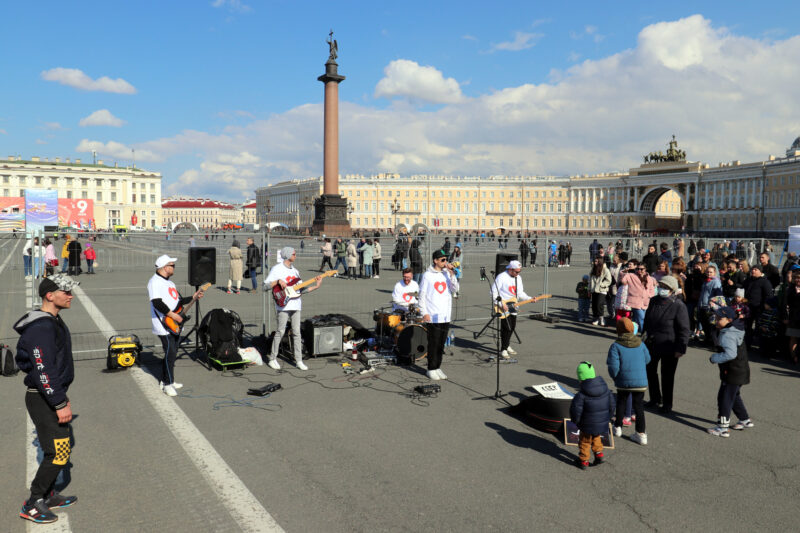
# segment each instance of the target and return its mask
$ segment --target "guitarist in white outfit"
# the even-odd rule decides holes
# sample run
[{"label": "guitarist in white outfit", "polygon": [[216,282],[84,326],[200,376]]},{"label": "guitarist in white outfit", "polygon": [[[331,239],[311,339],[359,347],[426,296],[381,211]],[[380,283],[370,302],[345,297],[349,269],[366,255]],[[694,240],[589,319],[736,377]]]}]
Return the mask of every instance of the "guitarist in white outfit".
[{"label": "guitarist in white outfit", "polygon": [[[280,370],[280,365],[277,360],[280,344],[290,319],[294,346],[294,356],[296,367],[300,370],[309,370],[302,360],[302,344],[300,331],[301,319],[301,298],[291,298],[281,307],[276,300],[277,328],[273,340],[268,365],[275,370]],[[277,285],[284,289],[300,279],[299,271],[292,265],[296,259],[296,253],[293,248],[288,246],[281,249],[279,253],[283,260],[271,268],[269,273],[264,282],[267,288],[271,290]],[[303,294],[316,290],[322,284],[322,276],[317,276],[315,285],[305,290]]]},{"label": "guitarist in white outfit", "polygon": [[160,385],[163,392],[169,396],[177,396],[177,390],[184,385],[174,382],[174,368],[180,337],[168,331],[162,323],[165,315],[180,324],[184,319],[174,311],[180,306],[184,306],[203,297],[204,291],[198,290],[193,296],[182,298],[175,285],[170,279],[174,273],[176,259],[163,254],[155,262],[156,272],[149,281],[147,286],[150,304],[152,331],[161,341],[164,352],[163,371]]},{"label": "guitarist in white outfit", "polygon": [[[509,310],[509,306],[504,302],[509,299],[514,299],[517,301],[527,300],[532,298],[525,293],[521,276],[522,264],[516,260],[511,260],[505,271],[495,277],[495,282],[492,286],[492,297],[495,302],[498,297],[503,301],[499,303],[505,313]],[[504,320],[501,320],[501,357],[508,359],[512,355],[516,354],[516,351],[510,347],[510,339],[516,327],[517,312],[513,308]]]}]

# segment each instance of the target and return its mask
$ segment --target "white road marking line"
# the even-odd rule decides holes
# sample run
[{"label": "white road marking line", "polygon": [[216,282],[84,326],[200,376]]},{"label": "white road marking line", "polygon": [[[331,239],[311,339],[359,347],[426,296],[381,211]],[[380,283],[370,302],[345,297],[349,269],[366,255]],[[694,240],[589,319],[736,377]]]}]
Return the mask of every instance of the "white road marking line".
[{"label": "white road marking line", "polygon": [[[181,445],[184,450],[233,518],[244,532],[265,532],[276,533],[284,531],[280,526],[213,447],[176,403],[160,391],[154,379],[139,368],[134,367],[129,369],[129,373],[153,407]],[[72,291],[82,303],[105,339],[115,334],[115,329],[101,313],[79,286],[74,286]]]},{"label": "white road marking line", "polygon": [[[26,412],[27,429],[25,443],[27,452],[27,479],[32,481],[38,469],[37,453],[38,449],[32,440],[35,433],[35,428],[32,421]],[[26,525],[26,531],[31,532],[42,532],[49,533],[60,532],[69,533],[72,531],[69,523],[68,513],[64,510],[55,511],[59,518],[57,522],[50,524],[38,524],[28,521]]]}]

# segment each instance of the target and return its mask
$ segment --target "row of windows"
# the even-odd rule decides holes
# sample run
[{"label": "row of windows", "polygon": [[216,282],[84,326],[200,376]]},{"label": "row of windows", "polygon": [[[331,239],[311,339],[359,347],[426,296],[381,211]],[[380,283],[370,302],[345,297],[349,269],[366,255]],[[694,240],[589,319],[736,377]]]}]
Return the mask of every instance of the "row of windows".
[{"label": "row of windows", "polygon": [[[63,180],[63,183],[67,186],[79,185],[80,187],[85,188],[89,186],[89,178],[75,178],[69,177],[61,178],[53,177],[47,178],[39,176],[34,176],[32,182],[25,176],[19,176],[17,182],[18,185],[39,185],[37,186],[48,185],[54,187],[58,185],[59,179]],[[97,189],[105,185],[116,189],[119,180],[115,179],[102,180],[104,179],[94,179],[94,184]],[[133,182],[131,185],[133,190],[137,190],[146,191],[148,183]],[[11,184],[10,176],[4,174],[2,184]],[[149,185],[150,192],[155,192],[156,188],[156,183],[152,182]]]},{"label": "row of windows", "polygon": [[[462,191],[464,198],[479,198],[477,190],[473,191],[470,197],[470,191],[452,190],[446,191],[439,191],[433,190],[430,195],[431,198],[462,198]],[[542,198],[564,197],[564,190],[558,190],[557,193],[553,190],[545,191],[536,190],[532,191],[529,190],[525,192],[525,198],[539,198],[541,193]],[[381,190],[379,191],[373,190],[371,191],[364,191],[364,197],[384,197],[384,191],[387,197],[391,198],[394,192],[395,197],[401,197],[401,191]],[[361,197],[361,189],[353,191],[344,191],[343,195],[346,197]],[[507,198],[523,198],[522,191],[508,191]],[[416,189],[413,196],[426,198],[428,193],[427,189]],[[495,191],[482,191],[481,198],[495,198]],[[506,198],[506,191],[498,191],[498,198]],[[411,197],[411,190],[405,190],[405,198]]]}]

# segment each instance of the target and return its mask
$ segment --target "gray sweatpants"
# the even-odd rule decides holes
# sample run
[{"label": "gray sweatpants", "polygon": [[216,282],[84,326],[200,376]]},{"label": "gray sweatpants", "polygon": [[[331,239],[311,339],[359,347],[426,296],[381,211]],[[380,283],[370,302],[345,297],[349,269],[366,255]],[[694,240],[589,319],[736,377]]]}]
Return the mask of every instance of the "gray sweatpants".
[{"label": "gray sweatpants", "polygon": [[277,329],[274,336],[271,349],[270,360],[275,360],[278,355],[281,341],[285,332],[288,323],[290,319],[294,346],[294,357],[295,361],[302,361],[302,344],[300,330],[301,320],[300,311],[281,311],[277,313]]}]

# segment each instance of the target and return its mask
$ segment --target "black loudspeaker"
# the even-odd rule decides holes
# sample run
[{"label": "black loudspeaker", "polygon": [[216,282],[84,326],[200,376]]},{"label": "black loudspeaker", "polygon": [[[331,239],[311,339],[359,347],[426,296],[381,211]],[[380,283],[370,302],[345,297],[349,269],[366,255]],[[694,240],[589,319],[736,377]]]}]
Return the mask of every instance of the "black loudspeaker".
[{"label": "black loudspeaker", "polygon": [[496,254],[495,275],[499,275],[501,273],[505,271],[509,263],[513,260],[518,260],[518,254],[514,253],[508,253],[502,252]]},{"label": "black loudspeaker", "polygon": [[208,282],[216,285],[216,248],[210,247],[193,247],[189,249],[189,268],[188,281],[191,286],[196,287]]}]

